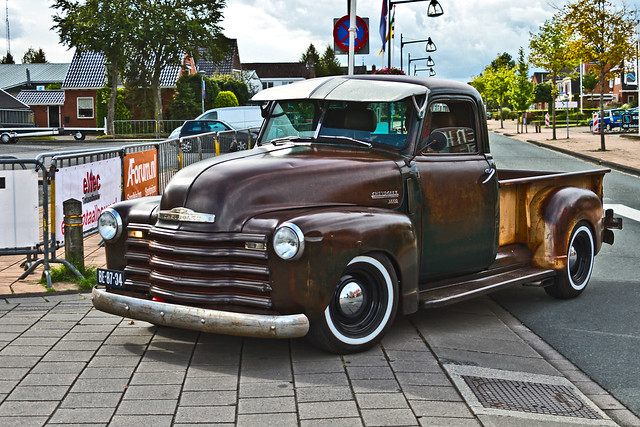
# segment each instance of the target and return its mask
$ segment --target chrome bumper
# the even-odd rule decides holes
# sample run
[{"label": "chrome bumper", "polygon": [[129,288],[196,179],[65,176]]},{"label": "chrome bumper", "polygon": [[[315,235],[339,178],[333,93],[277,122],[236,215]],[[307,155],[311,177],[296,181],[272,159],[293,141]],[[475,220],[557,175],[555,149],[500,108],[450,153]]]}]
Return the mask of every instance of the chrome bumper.
[{"label": "chrome bumper", "polygon": [[102,311],[129,318],[146,321],[157,325],[174,327],[212,333],[252,337],[271,338],[295,338],[305,336],[309,328],[308,318],[304,314],[288,315],[265,315],[247,314],[192,307],[142,299],[107,292],[104,288],[98,288],[94,287],[92,291],[92,301],[95,308]]}]

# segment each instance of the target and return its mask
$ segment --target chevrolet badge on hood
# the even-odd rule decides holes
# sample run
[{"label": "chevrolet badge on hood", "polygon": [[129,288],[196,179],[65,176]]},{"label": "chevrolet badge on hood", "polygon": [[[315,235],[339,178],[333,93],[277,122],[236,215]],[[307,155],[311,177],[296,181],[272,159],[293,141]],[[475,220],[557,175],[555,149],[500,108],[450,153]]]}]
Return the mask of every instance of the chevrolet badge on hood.
[{"label": "chevrolet badge on hood", "polygon": [[202,222],[215,223],[215,215],[213,214],[199,213],[187,208],[177,207],[170,210],[164,210],[159,212],[159,219],[164,220],[171,221],[194,222]]}]

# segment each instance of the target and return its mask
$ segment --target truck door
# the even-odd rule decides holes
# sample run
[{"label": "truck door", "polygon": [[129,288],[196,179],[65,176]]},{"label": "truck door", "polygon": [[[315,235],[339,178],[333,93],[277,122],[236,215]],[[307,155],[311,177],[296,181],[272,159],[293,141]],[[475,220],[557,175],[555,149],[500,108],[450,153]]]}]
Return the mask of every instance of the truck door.
[{"label": "truck door", "polygon": [[419,175],[419,183],[422,200],[421,207],[421,257],[420,282],[424,284],[433,279],[478,271],[487,267],[494,261],[497,251],[499,210],[498,187],[494,164],[489,154],[485,155],[482,140],[487,136],[479,120],[477,104],[473,100],[462,97],[436,98],[429,106],[420,137],[429,144],[415,159]]}]

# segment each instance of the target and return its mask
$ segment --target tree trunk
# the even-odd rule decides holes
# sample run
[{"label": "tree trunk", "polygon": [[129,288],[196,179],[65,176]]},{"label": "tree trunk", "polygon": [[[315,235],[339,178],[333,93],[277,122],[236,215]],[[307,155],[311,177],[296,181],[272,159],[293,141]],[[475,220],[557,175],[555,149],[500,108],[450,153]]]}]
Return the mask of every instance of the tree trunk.
[{"label": "tree trunk", "polygon": [[118,92],[118,59],[113,57],[111,61],[110,80],[111,88],[110,95],[108,103],[107,116],[106,133],[109,135],[115,135],[114,123],[115,117],[115,105]]},{"label": "tree trunk", "polygon": [[151,83],[151,87],[154,107],[154,119],[157,121],[163,121],[162,112],[162,104],[161,93],[160,78],[159,74],[153,76]]}]

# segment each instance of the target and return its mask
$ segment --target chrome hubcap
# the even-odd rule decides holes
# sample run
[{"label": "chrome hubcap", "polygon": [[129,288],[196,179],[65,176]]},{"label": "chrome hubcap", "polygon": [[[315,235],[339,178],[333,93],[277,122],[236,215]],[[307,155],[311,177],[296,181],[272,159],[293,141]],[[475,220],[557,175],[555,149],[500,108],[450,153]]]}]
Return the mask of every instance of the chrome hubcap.
[{"label": "chrome hubcap", "polygon": [[348,282],[342,289],[339,295],[338,306],[343,315],[348,316],[353,316],[359,313],[363,306],[364,299],[362,289],[358,283],[354,282]]},{"label": "chrome hubcap", "polygon": [[574,246],[571,246],[569,250],[569,266],[572,271],[575,267],[578,261],[578,254]]}]

